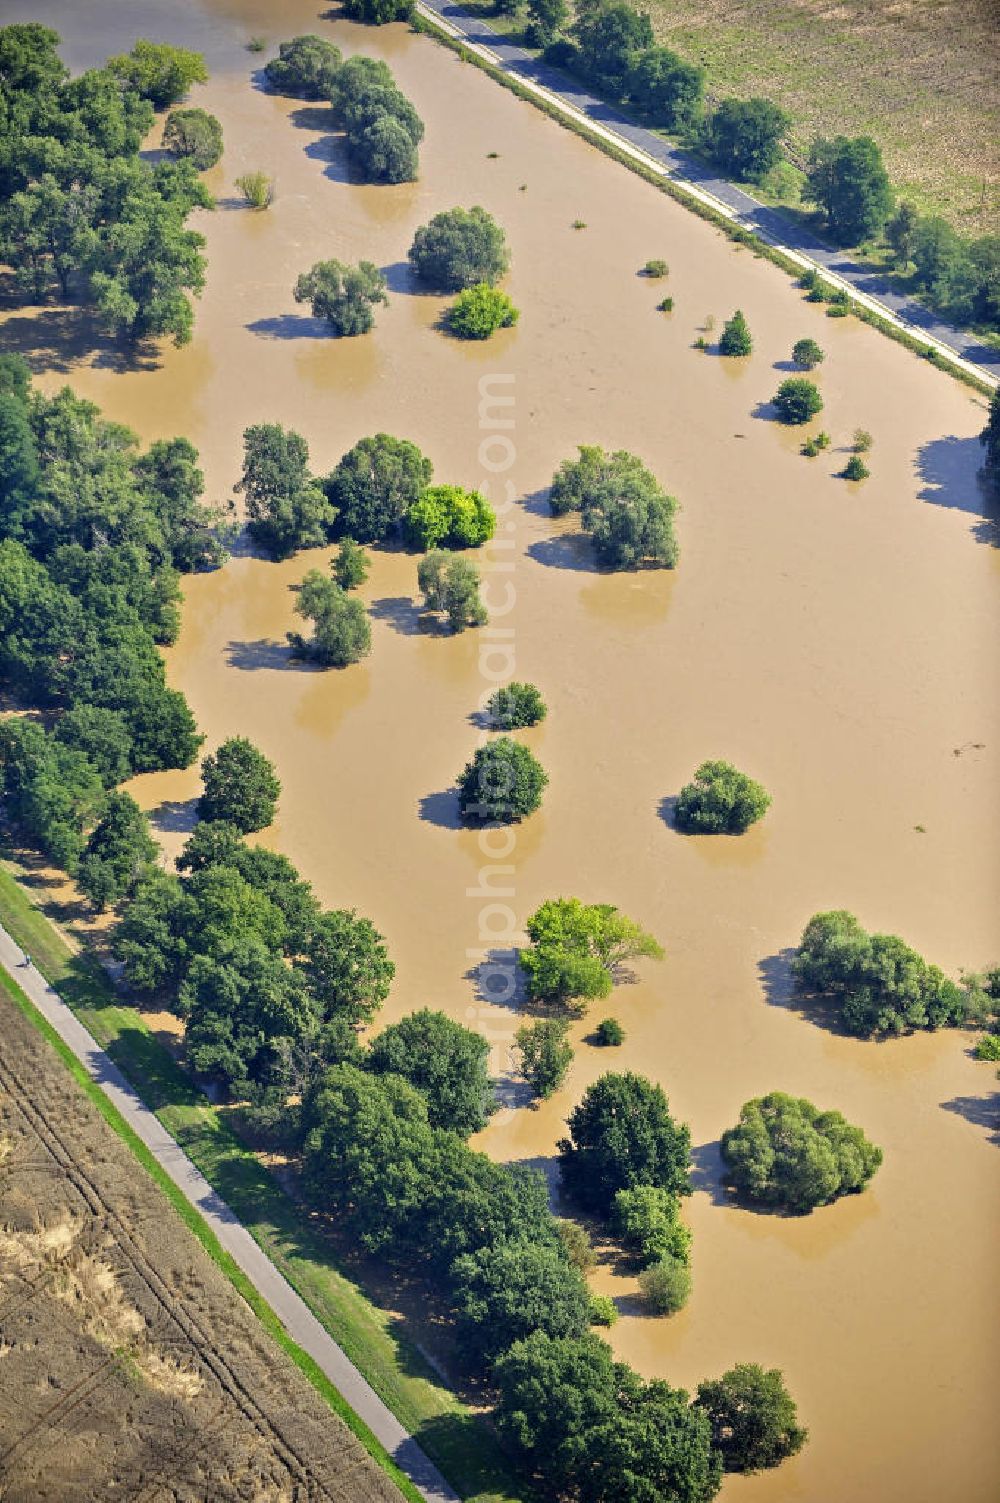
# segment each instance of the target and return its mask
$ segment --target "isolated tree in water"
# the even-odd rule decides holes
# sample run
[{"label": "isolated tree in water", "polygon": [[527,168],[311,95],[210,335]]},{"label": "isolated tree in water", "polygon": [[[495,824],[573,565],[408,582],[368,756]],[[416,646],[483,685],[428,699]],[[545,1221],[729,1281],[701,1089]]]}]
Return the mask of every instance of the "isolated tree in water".
[{"label": "isolated tree in water", "polygon": [[281,787],[272,763],[246,737],[232,737],[222,743],[216,752],[203,759],[202,770],[204,790],[198,806],[199,819],[209,821],[225,821],[244,833],[264,828],[273,822]]}]

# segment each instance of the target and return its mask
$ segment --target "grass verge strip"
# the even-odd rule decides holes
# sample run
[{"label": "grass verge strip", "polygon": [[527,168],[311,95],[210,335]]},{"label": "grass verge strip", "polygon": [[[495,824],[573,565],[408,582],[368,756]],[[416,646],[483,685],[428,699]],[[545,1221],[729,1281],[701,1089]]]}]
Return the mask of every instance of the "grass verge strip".
[{"label": "grass verge strip", "polygon": [[[222,1114],[197,1089],[169,1052],[149,1030],[141,1014],[117,998],[105,973],[92,955],[75,953],[7,869],[0,865],[0,920],[122,1071],[140,1095],[374,1389],[467,1503],[518,1503],[526,1497],[489,1427],[443,1383],[418,1350],[399,1332],[396,1320],[371,1301],[359,1286],[333,1266],[330,1249],[303,1210],[282,1188],[238,1137]],[[300,1352],[302,1370],[313,1379],[311,1359]],[[337,1391],[314,1369],[326,1387],[318,1386],[325,1397]]]}]

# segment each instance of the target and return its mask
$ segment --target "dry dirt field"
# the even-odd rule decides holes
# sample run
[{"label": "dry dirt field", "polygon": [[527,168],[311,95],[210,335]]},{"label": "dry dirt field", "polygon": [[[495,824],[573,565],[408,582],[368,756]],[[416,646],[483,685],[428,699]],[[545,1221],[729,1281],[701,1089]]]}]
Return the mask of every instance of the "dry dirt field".
[{"label": "dry dirt field", "polygon": [[708,68],[712,96],[766,94],[794,116],[793,150],[803,157],[814,134],[871,133],[881,144],[893,181],[923,208],[943,214],[970,234],[1000,229],[997,140],[1000,119],[1000,4],[997,0],[644,0],[640,7],[650,12],[659,41]]},{"label": "dry dirt field", "polygon": [[143,1503],[388,1503],[401,1495],[280,1350],[29,1023],[0,992],[0,1436],[0,1498],[5,1503],[89,1503],[109,1499]]}]

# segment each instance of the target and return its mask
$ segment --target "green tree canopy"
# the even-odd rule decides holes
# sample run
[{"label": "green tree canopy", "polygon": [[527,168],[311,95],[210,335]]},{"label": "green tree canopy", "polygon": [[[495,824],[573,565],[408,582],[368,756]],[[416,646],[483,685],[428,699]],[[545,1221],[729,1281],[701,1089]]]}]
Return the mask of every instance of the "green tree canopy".
[{"label": "green tree canopy", "polygon": [[821,1112],[807,1100],[775,1092],[747,1102],[741,1110],[739,1125],[723,1134],[720,1147],[731,1179],[739,1193],[750,1200],[801,1213],[863,1188],[882,1162],[882,1152],[836,1111]]},{"label": "green tree canopy", "polygon": [[716,1379],[699,1383],[695,1405],[706,1413],[711,1424],[713,1443],[720,1452],[726,1470],[747,1473],[770,1468],[801,1450],[809,1433],[797,1423],[797,1407],[787,1391],[781,1372],[777,1369],[765,1370],[757,1364],[740,1363]]},{"label": "green tree canopy", "polygon": [[892,209],[894,196],[878,145],[871,137],[863,136],[852,139],[841,135],[834,138],[816,138],[810,150],[806,194],[823,209],[829,229],[838,242],[845,245],[855,245],[876,235],[884,226]]},{"label": "green tree canopy", "polygon": [[504,275],[509,265],[509,255],[503,230],[483,208],[475,206],[470,209],[458,208],[438,213],[429,223],[417,230],[408,254],[410,263],[418,278],[436,290],[454,292],[484,283],[492,285]]},{"label": "green tree canopy", "polygon": [[730,98],[722,101],[707,122],[705,137],[709,151],[722,170],[741,181],[759,182],[777,165],[781,155],[781,140],[791,123],[789,116],[777,106],[762,97],[743,100]]},{"label": "green tree canopy", "polygon": [[779,420],[786,425],[800,425],[806,423],[822,409],[824,404],[819,391],[813,382],[801,377],[789,377],[781,383],[773,399]]},{"label": "green tree canopy", "polygon": [[656,939],[610,904],[585,904],[577,898],[560,898],[544,902],[531,916],[525,926],[532,944],[520,952],[519,961],[526,974],[529,997],[536,1001],[566,1003],[610,995],[617,968],[639,957],[661,959],[664,952]]},{"label": "green tree canopy", "polygon": [[741,834],[763,817],[772,802],[764,787],[723,760],[703,762],[696,771],[693,781],[685,785],[678,797],[675,817],[678,828],[687,833],[718,833]]},{"label": "green tree canopy", "polygon": [[979,436],[979,440],[985,451],[983,470],[987,481],[994,490],[1000,491],[1000,387],[994,391],[991,399],[987,421]]},{"label": "green tree canopy", "polygon": [[638,457],[622,450],[609,454],[597,446],[580,446],[578,459],[564,461],[554,476],[550,493],[550,508],[554,516],[580,510],[585,531],[590,532],[599,561],[613,569],[632,569],[644,564],[673,567],[679,554],[672,524],[677,502],[665,494],[658,482]]},{"label": "green tree canopy", "polygon": [[700,121],[704,107],[705,70],[699,66],[688,63],[666,47],[652,46],[645,50],[638,58],[628,80],[628,95],[649,120],[660,128],[673,132],[685,132],[693,129]]},{"label": "green tree canopy", "polygon": [[718,1491],[721,1467],[706,1414],[688,1403],[687,1394],[657,1379],[648,1384],[624,1364],[616,1363],[607,1344],[590,1332],[578,1337],[553,1338],[539,1331],[518,1342],[495,1364],[494,1377],[498,1388],[497,1427],[506,1447],[539,1478],[549,1495],[572,1497],[584,1503],[707,1503]]},{"label": "green tree canopy", "polygon": [[548,778],[538,761],[526,747],[504,735],[478,748],[458,778],[460,810],[464,819],[479,822],[516,823],[538,809]]},{"label": "green tree canopy", "polygon": [[453,631],[460,632],[468,626],[479,626],[487,621],[487,612],[479,593],[480,576],[475,566],[465,559],[452,557],[442,550],[432,550],[421,559],[418,565],[418,586],[424,598],[425,610],[444,612]]},{"label": "green tree canopy", "polygon": [[552,1338],[580,1338],[588,1329],[590,1312],[588,1289],[579,1272],[568,1262],[561,1247],[529,1242],[509,1242],[458,1258],[452,1268],[453,1296],[457,1310],[459,1341],[477,1364],[489,1364],[517,1342],[539,1331]]},{"label": "green tree canopy", "polygon": [[352,19],[371,25],[382,25],[390,22],[410,20],[413,14],[413,0],[345,0],[344,11]]},{"label": "green tree canopy", "polygon": [[281,785],[270,760],[245,737],[235,736],[223,741],[215,753],[207,756],[202,763],[203,791],[198,807],[199,818],[208,821],[224,821],[244,833],[262,829],[274,822]]},{"label": "green tree canopy", "polygon": [[635,1073],[602,1075],[588,1090],[568,1118],[569,1137],[559,1142],[560,1168],[565,1189],[580,1204],[600,1214],[610,1215],[618,1191],[649,1184],[679,1195],[689,1194],[690,1132],[686,1125],[674,1123],[663,1089]]},{"label": "green tree canopy", "polygon": [[823,351],[815,340],[809,337],[805,337],[796,341],[792,351],[792,359],[795,364],[806,369],[811,369],[822,362],[825,357]]},{"label": "green tree canopy", "polygon": [[84,894],[101,910],[131,894],[142,872],[156,856],[157,847],[150,834],[148,819],[131,796],[123,792],[112,792],[108,796],[100,819],[90,834],[79,863],[78,883]]},{"label": "green tree canopy", "polygon": [[496,528],[496,515],[485,497],[477,491],[468,491],[458,486],[445,484],[427,487],[409,509],[404,519],[404,536],[410,546],[425,551],[442,547],[459,549],[480,546],[493,536]]},{"label": "green tree canopy", "polygon": [[451,333],[461,338],[482,340],[487,338],[499,328],[512,327],[518,322],[519,312],[507,294],[483,282],[462,291],[446,315],[447,327]]},{"label": "green tree canopy", "polygon": [[580,11],[573,30],[577,40],[579,51],[576,67],[581,74],[614,98],[622,98],[628,91],[641,55],[655,44],[652,24],[647,14],[638,12],[626,3],[615,3],[588,6]]},{"label": "green tree canopy", "polygon": [[242,477],[235,490],[244,494],[250,536],[273,558],[285,558],[302,548],[318,546],[325,541],[336,517],[336,511],[308,469],[308,445],[301,435],[274,423],[252,425],[244,431],[244,463]]},{"label": "green tree canopy", "polygon": [[355,128],[348,137],[351,161],[355,167],[368,181],[394,183],[411,182],[417,179],[419,162],[416,142],[397,113],[379,110],[371,113],[364,124]]},{"label": "green tree canopy", "polygon": [[752,338],[744,314],[738,308],[731,318],[725,322],[719,344],[719,350],[722,355],[737,357],[749,355],[752,351]]},{"label": "green tree canopy", "polygon": [[367,610],[361,600],[351,595],[333,580],[326,578],[319,570],[311,570],[295,588],[295,613],[313,623],[313,634],[308,638],[297,632],[288,632],[287,637],[294,656],[311,660],[325,667],[344,667],[357,662],[369,654],[371,647],[371,628]]},{"label": "green tree canopy", "polygon": [[505,731],[533,726],[546,718],[547,708],[537,687],[531,684],[515,681],[498,689],[490,696],[485,708],[493,727]]},{"label": "green tree canopy", "polygon": [[816,914],[806,925],[793,966],[797,980],[803,988],[828,995],[837,1005],[838,1015],[847,1031],[862,1036],[902,1034],[917,1029],[959,1025],[965,1020],[970,1003],[967,991],[944,975],[938,967],[928,963],[898,936],[866,932],[854,915],[842,910]]},{"label": "green tree canopy", "polygon": [[171,111],[166,120],[163,136],[163,145],[177,157],[189,160],[197,170],[204,171],[215,165],[221,157],[223,148],[223,136],[221,124],[215,116],[196,108]]},{"label": "green tree canopy", "polygon": [[433,1127],[447,1129],[464,1138],[483,1129],[494,1106],[494,1092],[488,1069],[489,1045],[483,1036],[451,1020],[443,1012],[422,1009],[385,1028],[370,1044],[369,1065],[376,1073],[399,1075],[420,1090],[427,1103],[428,1119]]},{"label": "green tree canopy", "polygon": [[656,1184],[638,1184],[631,1188],[619,1190],[614,1198],[612,1218],[615,1232],[635,1254],[641,1266],[649,1266],[668,1256],[683,1263],[688,1261],[692,1233],[680,1218],[680,1199],[676,1193]]},{"label": "green tree canopy", "polygon": [[410,441],[379,433],[360,440],[342,458],[323,484],[326,494],[336,511],[338,534],[350,537],[361,543],[379,542],[397,531],[408,511],[430,482],[432,475],[431,461]]},{"label": "green tree canopy", "polygon": [[109,58],[107,66],[157,109],[163,109],[180,101],[194,83],[204,83],[209,78],[203,55],[187,49],[139,39],[129,54]]},{"label": "green tree canopy", "polygon": [[515,1044],[519,1055],[521,1072],[537,1096],[544,1099],[550,1096],[564,1081],[573,1058],[573,1050],[568,1038],[568,1022],[563,1019],[540,1019],[521,1025],[515,1035]]},{"label": "green tree canopy", "polygon": [[75,876],[86,847],[86,834],[96,825],[106,805],[106,793],[98,770],[80,750],[61,744],[34,722],[17,716],[0,720],[0,785],[8,815],[38,848],[57,865]]},{"label": "green tree canopy", "polygon": [[340,1016],[355,1025],[370,1022],[389,993],[395,970],[382,936],[368,918],[359,917],[354,910],[333,910],[323,913],[314,921],[306,939],[303,966],[310,987],[320,1004],[324,1017]]},{"label": "green tree canopy", "polygon": [[329,97],[342,62],[342,52],[333,43],[314,35],[303,35],[279,44],[278,57],[270,60],[265,66],[264,73],[269,86],[279,93],[307,99],[321,100]]},{"label": "green tree canopy", "polygon": [[543,48],[549,44],[564,25],[569,13],[566,0],[528,0],[527,9],[529,20],[526,39],[529,46]]},{"label": "green tree canopy", "polygon": [[353,336],[368,332],[374,325],[373,307],[387,302],[385,277],[371,262],[362,261],[355,267],[331,260],[316,263],[309,272],[300,275],[294,289],[295,302],[309,302],[314,317],[324,319],[338,336]]},{"label": "green tree canopy", "polygon": [[345,537],[340,544],[337,554],[331,565],[336,584],[343,590],[348,591],[358,588],[367,580],[370,566],[366,551],[350,537]]}]

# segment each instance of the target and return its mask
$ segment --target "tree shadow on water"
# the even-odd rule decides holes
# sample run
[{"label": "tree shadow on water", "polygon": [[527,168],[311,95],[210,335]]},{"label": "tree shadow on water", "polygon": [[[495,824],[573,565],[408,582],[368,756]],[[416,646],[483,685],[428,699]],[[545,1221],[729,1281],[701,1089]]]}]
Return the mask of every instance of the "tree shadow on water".
[{"label": "tree shadow on water", "polygon": [[459,811],[458,792],[454,787],[435,793],[426,795],[419,800],[419,817],[423,821],[441,828],[459,830],[465,827]]},{"label": "tree shadow on water", "polygon": [[994,1092],[990,1095],[981,1097],[971,1096],[956,1097],[940,1103],[942,1109],[960,1117],[974,1126],[985,1129],[990,1143],[1000,1147],[1000,1092]]},{"label": "tree shadow on water", "polygon": [[166,800],[149,812],[150,823],[154,829],[164,833],[191,834],[198,820],[197,807],[199,799],[193,798],[188,800]]},{"label": "tree shadow on water", "polygon": [[281,315],[261,318],[245,325],[248,331],[265,338],[282,340],[301,339],[329,339],[335,337],[330,325],[324,320],[307,315],[286,313]]},{"label": "tree shadow on water", "polygon": [[757,964],[765,1000],[769,1005],[797,1013],[801,1017],[832,1033],[845,1037],[851,1036],[841,1023],[837,1002],[829,996],[802,989],[797,983],[792,970],[792,963],[797,952],[794,947],[788,947],[774,955],[763,957]]},{"label": "tree shadow on water", "polygon": [[528,546],[527,555],[537,562],[547,567],[595,574],[601,572],[596,564],[590,542],[583,533],[571,533],[567,535],[538,540]]},{"label": "tree shadow on water", "polygon": [[428,630],[416,601],[407,596],[388,596],[372,601],[369,607],[369,614],[373,619],[386,622],[392,629],[405,636],[427,634]]},{"label": "tree shadow on water", "polygon": [[977,438],[961,438],[951,435],[927,443],[918,450],[915,467],[923,488],[918,492],[920,499],[934,505],[965,512],[973,519],[971,530],[973,536],[978,542],[995,547],[1000,546],[1000,500],[985,482],[979,472],[983,457],[983,450]]},{"label": "tree shadow on water", "polygon": [[692,1168],[690,1180],[693,1191],[707,1194],[713,1205],[728,1205],[732,1203],[732,1195],[724,1183],[725,1168],[720,1149],[720,1140],[714,1140],[692,1148],[691,1153]]},{"label": "tree shadow on water", "polygon": [[247,671],[262,669],[277,669],[302,668],[309,666],[292,657],[288,644],[266,639],[259,639],[254,641],[230,641],[226,647],[226,658],[228,666]]},{"label": "tree shadow on water", "polygon": [[541,1010],[528,999],[525,975],[518,961],[518,949],[511,947],[494,947],[489,950],[481,961],[465,973],[465,978],[473,983],[476,1000],[483,1004],[510,1009],[517,1013],[539,1014]]}]

